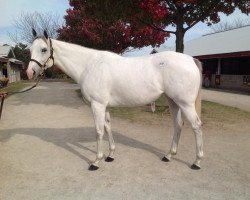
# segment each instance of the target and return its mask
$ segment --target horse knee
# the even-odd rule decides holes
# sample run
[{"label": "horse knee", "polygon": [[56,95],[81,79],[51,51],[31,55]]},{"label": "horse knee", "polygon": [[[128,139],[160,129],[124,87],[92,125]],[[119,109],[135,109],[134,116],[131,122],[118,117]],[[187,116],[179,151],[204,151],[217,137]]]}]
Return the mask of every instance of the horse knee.
[{"label": "horse knee", "polygon": [[201,120],[197,117],[199,116],[196,117],[192,120],[190,120],[191,125],[193,130],[194,130],[195,133],[200,133],[201,128],[202,124]]},{"label": "horse knee", "polygon": [[178,135],[180,135],[182,129],[183,123],[183,122],[180,124],[181,123],[175,124],[175,130]]},{"label": "horse knee", "polygon": [[97,135],[96,133],[96,137],[99,141],[100,140],[103,138],[104,132],[104,131],[97,128],[96,131]]}]

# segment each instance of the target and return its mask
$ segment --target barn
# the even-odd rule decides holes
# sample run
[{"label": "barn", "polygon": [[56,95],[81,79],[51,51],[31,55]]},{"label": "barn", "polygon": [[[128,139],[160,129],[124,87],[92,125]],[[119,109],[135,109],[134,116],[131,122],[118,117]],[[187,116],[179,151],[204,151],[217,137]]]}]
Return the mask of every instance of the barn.
[{"label": "barn", "polygon": [[[206,87],[210,87],[238,91],[242,91],[250,93],[250,26],[247,26],[239,28],[225,31],[211,34],[208,34],[196,39],[189,41],[185,43],[184,53],[192,56],[202,61],[203,65],[203,85]],[[166,49],[157,49],[157,52],[154,48],[151,53],[155,53],[170,50],[174,50],[174,48],[168,48]]]},{"label": "barn", "polygon": [[0,78],[4,77],[8,78],[10,83],[18,81],[22,80],[21,79],[20,73],[24,65],[22,61],[16,59],[12,47],[8,45],[2,45],[4,46],[0,46]]}]

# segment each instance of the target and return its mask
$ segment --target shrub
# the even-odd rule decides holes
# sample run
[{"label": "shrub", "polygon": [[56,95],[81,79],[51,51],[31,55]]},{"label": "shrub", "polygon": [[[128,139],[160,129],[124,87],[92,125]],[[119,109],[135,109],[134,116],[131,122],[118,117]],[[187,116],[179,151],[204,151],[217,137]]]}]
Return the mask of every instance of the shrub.
[{"label": "shrub", "polygon": [[0,80],[0,87],[6,87],[8,85],[9,79],[5,77],[1,77]]}]

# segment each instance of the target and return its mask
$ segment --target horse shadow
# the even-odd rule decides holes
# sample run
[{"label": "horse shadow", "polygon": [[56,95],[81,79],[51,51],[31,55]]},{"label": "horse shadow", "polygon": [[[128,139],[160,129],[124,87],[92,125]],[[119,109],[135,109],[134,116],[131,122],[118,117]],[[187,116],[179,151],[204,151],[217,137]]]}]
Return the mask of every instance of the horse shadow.
[{"label": "horse shadow", "polygon": [[[68,151],[88,163],[91,163],[91,160],[74,149],[73,146],[75,146],[85,151],[88,151],[96,155],[96,151],[89,148],[84,143],[95,142],[96,140],[96,133],[94,127],[78,127],[76,128],[68,128],[64,129],[52,128],[27,128],[9,129],[1,130],[0,138],[0,142],[6,142],[10,139],[17,134],[27,135],[34,136],[46,142],[51,143]],[[160,159],[164,156],[164,151],[157,148],[151,145],[144,143],[140,141],[126,136],[117,132],[113,132],[115,142],[122,144],[129,147],[140,149],[147,151],[155,155]],[[172,159],[176,161],[184,164],[191,167],[191,164],[185,161],[181,160],[177,158]],[[106,137],[103,139],[107,141]]]},{"label": "horse shadow", "polygon": [[[68,128],[64,129],[48,128],[27,128],[9,129],[1,130],[0,138],[0,142],[6,142],[10,139],[17,134],[27,135],[34,136],[46,142],[51,143],[64,149],[68,151],[77,156],[83,160],[89,163],[91,162],[89,159],[74,149],[72,146],[75,146],[85,151],[89,151],[93,153],[97,152],[87,147],[84,143],[95,142],[96,138],[95,127],[79,127],[77,128]],[[117,132],[113,132],[114,139],[116,143],[120,143],[127,146],[144,150],[156,155],[157,157],[161,158],[163,155],[163,151],[153,146],[123,135]],[[106,136],[103,140],[107,140]]]}]

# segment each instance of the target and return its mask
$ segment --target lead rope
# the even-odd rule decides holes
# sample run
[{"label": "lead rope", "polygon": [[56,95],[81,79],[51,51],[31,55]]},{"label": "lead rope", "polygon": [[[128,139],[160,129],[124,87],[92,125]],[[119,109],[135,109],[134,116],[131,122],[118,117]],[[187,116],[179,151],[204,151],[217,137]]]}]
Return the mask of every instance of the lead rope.
[{"label": "lead rope", "polygon": [[26,89],[21,91],[16,91],[4,93],[8,95],[9,94],[14,94],[23,93],[28,91],[36,87],[41,81],[44,77],[44,68],[43,70],[39,77],[34,85],[29,88]]},{"label": "lead rope", "polygon": [[42,73],[42,76],[40,76],[34,85],[29,88],[26,89],[21,91],[17,91],[6,93],[9,94],[14,94],[23,93],[33,89],[34,88],[40,83],[43,78],[44,75]]},{"label": "lead rope", "polygon": [[3,95],[1,100],[0,111],[0,120],[1,118],[2,112],[4,100],[5,99],[5,95]]}]

